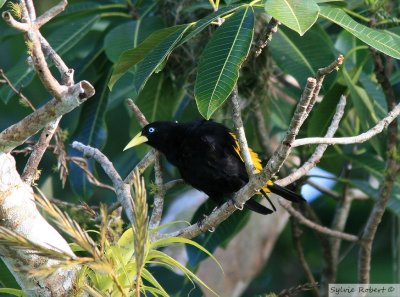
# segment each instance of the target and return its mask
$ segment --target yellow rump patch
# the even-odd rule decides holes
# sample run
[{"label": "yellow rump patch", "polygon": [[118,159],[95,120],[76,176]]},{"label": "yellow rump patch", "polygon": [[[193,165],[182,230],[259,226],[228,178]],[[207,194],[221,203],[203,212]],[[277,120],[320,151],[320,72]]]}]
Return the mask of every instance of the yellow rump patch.
[{"label": "yellow rump patch", "polygon": [[[250,148],[249,147],[249,151],[252,161],[257,173],[258,173],[262,170],[262,166],[261,161],[257,153],[255,152]],[[244,162],[243,158],[241,155],[240,146],[236,136],[233,132],[229,132],[230,136],[231,135],[235,142],[235,144],[233,147],[235,151],[242,161]],[[270,191],[268,187],[273,185],[273,183],[270,179],[265,185],[262,189],[267,193],[271,192]]]}]

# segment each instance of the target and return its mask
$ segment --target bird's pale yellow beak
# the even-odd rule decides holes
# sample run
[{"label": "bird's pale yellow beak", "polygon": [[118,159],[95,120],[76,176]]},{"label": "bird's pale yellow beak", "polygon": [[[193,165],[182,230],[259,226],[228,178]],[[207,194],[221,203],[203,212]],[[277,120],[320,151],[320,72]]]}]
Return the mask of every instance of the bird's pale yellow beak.
[{"label": "bird's pale yellow beak", "polygon": [[148,141],[148,139],[145,135],[144,137],[140,131],[126,146],[123,150],[124,151],[128,149],[138,145],[144,143]]}]

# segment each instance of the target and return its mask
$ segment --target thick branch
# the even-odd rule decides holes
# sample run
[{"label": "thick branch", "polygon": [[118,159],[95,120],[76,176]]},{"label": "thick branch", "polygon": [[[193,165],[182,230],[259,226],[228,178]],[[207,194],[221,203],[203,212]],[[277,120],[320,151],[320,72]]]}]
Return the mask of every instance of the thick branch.
[{"label": "thick branch", "polygon": [[307,108],[313,96],[316,85],[316,80],[313,78],[308,78],[307,83],[302,95],[301,99],[297,105],[296,110],[292,119],[285,137],[277,151],[273,155],[268,162],[266,166],[260,174],[263,179],[266,180],[270,179],[271,175],[272,175],[279,171],[280,168],[290,153],[291,148],[294,141],[299,131],[301,126],[304,122],[308,115]]},{"label": "thick branch", "polygon": [[17,146],[22,144],[31,136],[35,134],[51,122],[55,120],[59,117],[69,112],[78,106],[88,98],[94,95],[95,90],[89,82],[85,81],[82,81],[69,88],[62,98],[62,100],[53,99],[42,107],[38,109],[17,123],[9,127],[0,133],[0,152],[9,152]]},{"label": "thick branch", "polygon": [[[34,201],[33,191],[31,187],[22,181],[17,171],[14,158],[8,154],[0,153],[0,226],[4,227],[39,245],[55,249],[73,255],[73,253],[68,244],[56,230],[51,225],[47,223],[39,212]],[[72,289],[75,276],[76,268],[68,269],[60,269],[46,279],[29,278],[25,270],[33,270],[38,267],[47,267],[56,265],[60,262],[46,257],[42,257],[24,249],[18,249],[0,245],[0,254],[2,259],[14,276],[19,284],[29,296],[54,296],[55,291],[60,296],[66,296]]]}]

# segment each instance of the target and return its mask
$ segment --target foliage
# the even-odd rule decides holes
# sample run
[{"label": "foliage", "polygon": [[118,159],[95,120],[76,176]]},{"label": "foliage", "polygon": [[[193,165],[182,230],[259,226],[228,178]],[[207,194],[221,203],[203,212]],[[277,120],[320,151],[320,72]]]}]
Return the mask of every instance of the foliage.
[{"label": "foliage", "polygon": [[[36,199],[38,204],[51,218],[56,225],[72,239],[71,246],[74,252],[81,256],[75,256],[53,248],[40,246],[5,228],[0,227],[0,244],[28,250],[42,256],[61,261],[56,265],[49,267],[40,267],[32,271],[25,271],[33,277],[46,277],[58,269],[81,266],[74,287],[74,296],[80,296],[84,292],[94,296],[102,296],[111,292],[111,296],[126,296],[148,294],[155,296],[169,296],[157,279],[149,272],[148,267],[154,264],[167,267],[169,269],[180,269],[191,282],[195,281],[214,293],[208,286],[191,271],[160,249],[177,244],[185,244],[192,245],[205,253],[215,261],[217,260],[205,249],[194,241],[188,239],[177,237],[162,238],[150,240],[151,234],[163,228],[163,225],[151,232],[148,231],[146,194],[144,180],[136,173],[133,184],[135,221],[133,226],[124,231],[115,242],[110,241],[109,230],[110,223],[106,205],[101,206],[101,223],[98,231],[90,230],[98,235],[97,243],[89,235],[89,231],[84,230],[67,213],[63,212],[40,192]],[[14,294],[18,296],[24,296],[19,290],[11,289],[1,289],[5,293]]]}]

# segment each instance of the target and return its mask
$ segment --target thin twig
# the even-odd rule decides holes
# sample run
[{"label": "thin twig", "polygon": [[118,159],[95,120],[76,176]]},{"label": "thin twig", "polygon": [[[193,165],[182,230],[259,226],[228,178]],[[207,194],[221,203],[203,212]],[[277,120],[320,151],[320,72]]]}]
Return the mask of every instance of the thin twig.
[{"label": "thin twig", "polygon": [[335,137],[337,138],[331,137],[332,138],[326,137],[312,137],[308,138],[298,139],[293,142],[292,147],[296,147],[305,145],[316,144],[327,144],[331,145],[338,144],[347,144],[362,143],[370,139],[374,136],[380,133],[392,123],[400,114],[400,102],[397,106],[388,113],[386,117],[381,120],[373,127],[367,131],[356,136],[348,137]]},{"label": "thin twig", "polygon": [[[343,188],[343,191],[341,199],[339,199],[336,206],[336,210],[332,221],[331,228],[335,230],[342,231],[343,233],[350,211],[351,204],[353,199],[348,193],[348,188],[346,183]],[[337,238],[331,238],[330,245],[331,243],[332,267],[332,277],[329,281],[329,283],[335,283],[336,281],[337,269],[341,244],[341,240]],[[348,178],[351,170],[351,165],[346,163],[344,170],[343,178],[346,179]]]},{"label": "thin twig", "polygon": [[[292,232],[292,240],[298,257],[301,265],[307,277],[308,281],[308,282],[313,284],[316,283],[315,279],[307,262],[305,258],[304,251],[301,242],[301,237],[302,231],[299,226],[297,222],[292,218],[291,220]],[[313,293],[316,297],[320,297],[319,290],[315,287],[313,287]]]},{"label": "thin twig", "polygon": [[266,32],[265,32],[263,40],[259,40],[257,43],[256,49],[255,52],[255,57],[258,57],[262,52],[264,48],[268,46],[268,45],[272,39],[273,32],[274,33],[276,33],[278,29],[279,21],[276,19],[272,17],[269,22],[266,28]]},{"label": "thin twig", "polygon": [[253,100],[253,105],[252,112],[254,116],[255,123],[257,128],[256,131],[258,134],[258,139],[261,146],[263,150],[268,156],[272,154],[274,152],[273,151],[268,141],[269,137],[269,134],[267,130],[264,115],[261,109],[261,106],[259,98],[255,98],[254,102]]},{"label": "thin twig", "polygon": [[128,106],[133,112],[138,121],[141,126],[142,127],[147,126],[145,125],[150,124],[149,123],[144,115],[139,108],[134,102],[132,99],[127,99],[127,102]]},{"label": "thin twig", "polygon": [[281,206],[285,208],[291,215],[293,217],[298,220],[298,222],[309,227],[310,228],[320,233],[328,235],[333,237],[340,238],[347,241],[353,242],[357,242],[360,240],[357,236],[350,234],[331,229],[316,223],[312,221],[304,216],[298,211],[293,208],[288,201],[283,199],[284,198],[279,198],[279,202]]},{"label": "thin twig", "polygon": [[315,103],[322,86],[325,76],[329,74],[335,70],[338,70],[339,66],[343,65],[344,59],[343,55],[339,55],[336,60],[326,67],[318,69],[316,77],[316,88],[314,89],[314,93],[307,110],[307,113],[310,113]]},{"label": "thin twig", "polygon": [[155,164],[155,180],[156,190],[154,196],[154,205],[149,224],[149,228],[152,229],[158,227],[161,221],[165,194],[165,189],[164,187],[162,175],[163,173],[160,162],[160,153],[156,151]]},{"label": "thin twig", "polygon": [[184,185],[185,183],[186,182],[182,179],[176,179],[178,180],[173,180],[168,182],[164,184],[164,190],[167,191],[174,187],[178,185]]},{"label": "thin twig", "polygon": [[314,93],[314,90],[316,86],[316,80],[313,78],[308,78],[306,86],[298,103],[285,137],[277,151],[274,153],[260,174],[258,174],[262,179],[267,180],[278,171],[290,153],[291,148],[294,141],[299,131],[301,126],[304,122],[308,115],[307,108],[309,104]]},{"label": "thin twig", "polygon": [[74,70],[69,68],[61,58],[56,52],[42,35],[40,35],[40,40],[44,54],[50,58],[51,59],[58,70],[61,76],[61,80],[63,85],[70,86],[74,84]]},{"label": "thin twig", "polygon": [[[285,178],[281,179],[281,182],[285,184],[290,184],[297,180],[309,172],[319,162],[328,146],[327,144],[321,144],[317,146],[317,147],[311,157],[297,170]],[[333,137],[337,130],[339,126],[340,121],[344,115],[344,111],[346,104],[346,97],[342,95],[337,106],[335,114],[329,127],[324,137]]]},{"label": "thin twig", "polygon": [[[361,243],[358,264],[358,282],[364,284],[370,282],[370,265],[371,261],[372,245],[379,223],[380,223],[395,183],[397,175],[400,169],[397,159],[398,158],[397,137],[398,126],[397,119],[393,118],[388,128],[387,143],[387,158],[385,170],[385,179],[381,185],[378,198],[369,216],[361,238]],[[397,109],[397,114],[400,114],[400,104],[396,105],[396,99],[394,90],[385,72],[381,56],[375,49],[370,49],[373,56],[375,73],[378,81],[382,87],[388,107],[389,115]]]},{"label": "thin twig", "polygon": [[[154,197],[154,205],[149,223],[149,228],[152,229],[158,227],[161,221],[163,209],[165,193],[164,186],[163,178],[162,176],[163,174],[160,162],[160,156],[159,152],[156,152],[154,157],[155,161],[155,183],[157,188]],[[132,99],[128,99],[127,102],[129,107],[133,112],[142,127],[143,127],[149,123],[144,115],[139,108],[133,101]],[[140,169],[137,165],[134,170],[139,170],[140,173]]]},{"label": "thin twig", "polygon": [[90,183],[97,187],[109,190],[115,193],[116,192],[115,188],[109,185],[103,183],[99,181],[89,169],[88,166],[87,161],[85,158],[77,157],[67,157],[68,161],[69,160],[78,166],[86,175]]},{"label": "thin twig", "polygon": [[56,130],[61,119],[61,116],[47,125],[44,129],[38,141],[35,145],[31,154],[27,162],[22,175],[21,176],[22,180],[29,185],[33,183],[37,174],[37,169],[40,162]]},{"label": "thin twig", "polygon": [[321,185],[310,180],[307,180],[306,183],[317,190],[323,194],[327,195],[335,199],[335,200],[339,200],[341,198],[340,194],[326,187],[322,186]]},{"label": "thin twig", "polygon": [[243,123],[241,116],[240,107],[238,99],[238,95],[237,86],[235,86],[231,95],[232,121],[233,119],[235,129],[235,133],[239,142],[240,152],[244,162],[249,179],[252,179],[253,175],[256,173],[254,165],[248,147],[247,140],[245,134]]},{"label": "thin twig", "polygon": [[3,69],[0,69],[0,76],[3,77],[4,81],[20,98],[23,104],[27,105],[28,106],[33,110],[36,110],[32,103],[30,101],[21,91],[22,90],[18,90],[14,85],[8,78],[4,72]]}]

